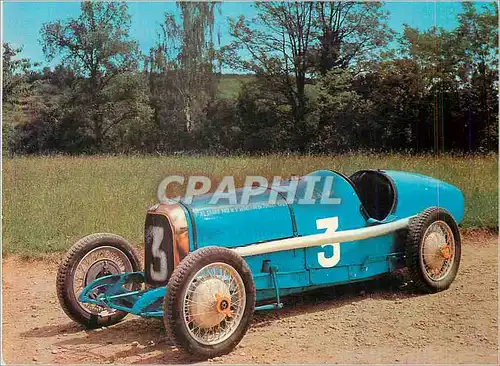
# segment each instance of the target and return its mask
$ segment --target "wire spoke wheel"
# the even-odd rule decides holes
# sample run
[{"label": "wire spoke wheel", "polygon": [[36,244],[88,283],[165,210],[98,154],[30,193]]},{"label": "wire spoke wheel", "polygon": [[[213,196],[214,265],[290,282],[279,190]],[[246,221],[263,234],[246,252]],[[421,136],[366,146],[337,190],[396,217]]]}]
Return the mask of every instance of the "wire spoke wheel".
[{"label": "wire spoke wheel", "polygon": [[431,293],[439,292],[448,288],[454,280],[458,272],[461,255],[461,239],[458,227],[452,215],[447,211],[438,207],[432,207],[423,211],[412,220],[410,222],[406,241],[405,258],[411,279],[416,288],[424,292]]},{"label": "wire spoke wheel", "polygon": [[440,281],[448,275],[451,269],[454,258],[455,248],[455,240],[450,226],[443,221],[436,221],[429,226],[424,234],[423,243],[421,247],[421,255],[422,265],[425,269],[426,274],[432,281]]},{"label": "wire spoke wheel", "polygon": [[204,358],[210,358],[230,353],[241,340],[251,324],[255,307],[255,286],[252,274],[245,260],[232,250],[223,247],[207,246],[189,253],[174,270],[168,282],[164,302],[164,322],[166,331],[169,337],[179,348],[192,355]]},{"label": "wire spoke wheel", "polygon": [[[73,282],[73,288],[74,294],[77,299],[85,287],[93,281],[103,276],[119,274],[133,271],[133,267],[131,262],[127,256],[120,250],[111,246],[102,246],[92,250],[84,256],[76,266]],[[116,313],[116,309],[114,311],[98,305],[85,303],[78,303],[92,314],[103,316],[108,316]],[[92,295],[96,298],[106,290],[97,288]],[[124,287],[130,287],[130,284]]]},{"label": "wire spoke wheel", "polygon": [[217,344],[228,338],[241,321],[245,307],[246,301],[245,287],[242,278],[232,266],[220,262],[207,265],[197,272],[188,284],[184,296],[184,306],[183,311],[184,321],[190,335],[198,342],[207,345]]},{"label": "wire spoke wheel", "polygon": [[[140,271],[142,267],[139,257],[135,249],[123,238],[117,235],[109,233],[95,233],[87,236],[79,240],[69,249],[58,270],[56,281],[57,294],[61,307],[68,316],[75,321],[89,328],[93,328],[115,324],[125,317],[127,313],[123,311],[110,309],[99,305],[79,302],[79,298],[84,288],[98,278],[109,275],[115,275],[123,273]],[[98,286],[89,294],[90,298],[96,299],[106,292],[107,286]],[[135,289],[137,285],[130,283],[123,286],[130,290]]]}]

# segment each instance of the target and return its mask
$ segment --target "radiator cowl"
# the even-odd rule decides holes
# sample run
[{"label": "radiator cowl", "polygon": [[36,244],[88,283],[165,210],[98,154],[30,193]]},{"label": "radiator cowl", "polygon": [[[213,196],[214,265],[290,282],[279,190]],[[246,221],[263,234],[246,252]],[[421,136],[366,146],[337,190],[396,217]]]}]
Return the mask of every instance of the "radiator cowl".
[{"label": "radiator cowl", "polygon": [[[166,217],[162,215],[152,214],[148,214],[146,217],[144,238],[145,240],[145,266],[144,270],[146,283],[155,286],[159,286],[166,285],[174,269],[173,257],[173,241],[171,225]],[[156,248],[152,248],[156,245]]]},{"label": "radiator cowl", "polygon": [[146,283],[156,287],[166,285],[174,269],[189,252],[189,242],[187,221],[185,213],[180,204],[160,204],[149,210],[146,216],[144,232],[145,264],[144,270]]}]

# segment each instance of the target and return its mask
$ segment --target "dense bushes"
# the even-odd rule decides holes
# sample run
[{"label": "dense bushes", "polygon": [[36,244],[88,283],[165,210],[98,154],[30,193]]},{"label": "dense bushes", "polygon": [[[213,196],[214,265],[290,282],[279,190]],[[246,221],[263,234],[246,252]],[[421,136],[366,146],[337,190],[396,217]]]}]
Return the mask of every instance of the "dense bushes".
[{"label": "dense bushes", "polygon": [[[43,47],[49,58],[57,54],[64,57],[65,63],[53,69],[32,70],[29,60],[17,58],[18,51],[4,43],[4,105],[3,126],[4,150],[12,154],[59,153],[201,152],[238,153],[261,153],[287,151],[306,153],[328,153],[362,149],[387,150],[480,152],[495,151],[498,143],[497,5],[491,4],[480,11],[466,3],[455,30],[432,29],[422,32],[408,27],[398,41],[397,53],[383,47],[392,35],[380,4],[303,3],[299,5],[263,3],[257,6],[262,25],[253,31],[243,18],[232,24],[231,34],[236,41],[222,48],[217,57],[210,30],[213,25],[213,7],[205,3],[181,5],[183,19],[190,18],[180,26],[172,15],[166,15],[163,37],[147,56],[140,54],[137,43],[129,38],[130,18],[126,4],[87,2],[82,4],[82,16],[70,21],[46,24],[42,30]],[[357,39],[338,39],[339,44],[329,42],[331,37],[342,35],[342,30],[325,23],[318,26],[307,40],[300,30],[309,24],[277,21],[295,15],[312,19],[329,7],[343,15],[347,24],[354,15],[368,14],[365,21],[377,25],[372,32],[365,34],[353,24],[348,25]],[[227,91],[215,66],[215,59],[252,74],[233,77],[232,86],[242,83],[236,92]],[[272,32],[291,35],[278,52],[271,51],[276,47]],[[205,30],[192,39],[186,27],[204,23]],[[242,57],[237,48],[246,47],[259,57]],[[363,48],[362,37],[370,37],[368,49]],[[80,58],[89,51],[91,63]],[[100,22],[107,25],[96,29],[92,25]],[[384,42],[376,41],[383,35]]]}]

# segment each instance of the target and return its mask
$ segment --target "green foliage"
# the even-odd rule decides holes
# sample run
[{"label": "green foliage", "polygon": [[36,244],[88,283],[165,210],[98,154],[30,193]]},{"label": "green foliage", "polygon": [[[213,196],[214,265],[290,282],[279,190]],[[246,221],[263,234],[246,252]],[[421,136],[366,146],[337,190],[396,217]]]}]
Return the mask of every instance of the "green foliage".
[{"label": "green foliage", "polygon": [[[293,174],[306,174],[317,169],[333,169],[349,174],[364,168],[396,169],[417,172],[433,176],[456,185],[463,191],[465,198],[465,216],[462,227],[498,227],[498,159],[497,155],[460,157],[443,156],[436,160],[432,155],[414,156],[399,154],[381,155],[375,154],[346,154],[321,156],[273,155],[259,157],[237,156],[230,157],[212,156],[199,157],[165,156],[135,157],[131,156],[57,157],[24,157],[4,160],[3,223],[3,254],[29,254],[37,256],[47,253],[64,251],[78,239],[92,232],[112,232],[122,235],[137,245],[142,245],[145,212],[150,205],[157,201],[156,192],[159,182],[170,174],[191,175],[206,175],[212,178],[214,186],[226,175],[234,175],[237,187],[242,186],[246,175],[262,175],[270,179],[276,174],[285,178]],[[172,194],[182,194],[177,188]]]},{"label": "green foliage", "polygon": [[[256,19],[249,20],[242,16],[235,20],[231,20],[231,34],[235,40],[221,50],[225,62],[232,67],[255,73],[263,87],[275,91],[278,100],[286,98],[293,121],[291,132],[294,138],[292,144],[301,151],[316,143],[311,132],[308,114],[311,110],[305,85],[311,82],[309,75],[317,73],[325,76],[330,70],[351,68],[355,63],[360,68],[365,60],[373,62],[382,46],[386,45],[391,36],[391,32],[385,23],[386,15],[380,4],[370,3],[366,4],[345,2],[307,2],[299,3],[277,2],[262,2],[255,5],[258,11]],[[245,53],[238,52],[245,49]]]},{"label": "green foliage", "polygon": [[459,15],[460,26],[454,31],[454,39],[459,56],[457,62],[457,74],[461,76],[461,80],[467,87],[460,101],[461,106],[471,114],[472,124],[471,132],[475,145],[471,148],[479,150],[493,150],[498,144],[498,18],[498,3],[492,2],[482,6],[482,11],[478,12],[472,3],[463,3],[463,13]]},{"label": "green foliage", "polygon": [[[26,112],[26,99],[30,96],[33,86],[29,81],[31,73],[31,63],[29,59],[19,57],[19,53],[22,52],[22,48],[15,48],[5,41],[2,45],[3,56],[2,83],[2,119],[3,123],[2,128],[2,132],[6,142],[16,137],[15,126],[25,123],[29,117]],[[2,155],[8,152],[8,143],[3,145]]]},{"label": "green foliage", "polygon": [[238,126],[240,132],[241,150],[248,152],[255,152],[259,153],[271,151],[277,151],[281,148],[286,149],[293,124],[289,106],[287,102],[287,98],[276,89],[266,88],[269,84],[261,79],[257,79],[256,81],[245,84],[238,99],[238,115],[241,116]]},{"label": "green foliage", "polygon": [[102,2],[83,2],[79,18],[44,24],[42,31],[43,50],[49,60],[58,55],[63,56],[63,62],[74,70],[80,81],[72,86],[65,108],[68,114],[79,119],[81,126],[81,140],[93,141],[89,148],[100,150],[109,148],[108,140],[117,127],[135,121],[148,121],[151,112],[146,85],[137,73],[139,54],[137,42],[129,39],[130,17],[126,3]]},{"label": "green foliage", "polygon": [[[199,128],[204,122],[206,106],[215,98],[217,90],[217,77],[215,69],[214,15],[215,8],[219,4],[212,2],[181,2],[177,4],[181,14],[181,22],[177,22],[174,14],[166,13],[157,44],[150,51],[146,68],[149,75],[150,85],[155,113],[156,124],[161,125],[166,118],[171,120],[173,115],[176,122],[175,128],[179,134],[185,135]],[[176,106],[168,106],[168,100],[176,100]]]},{"label": "green foliage", "polygon": [[310,148],[314,151],[331,151],[348,150],[360,143],[364,143],[367,135],[375,132],[366,117],[370,114],[373,107],[371,102],[355,91],[353,74],[349,71],[340,69],[327,72],[325,76],[315,85],[316,91],[316,98],[311,117],[313,124],[310,128],[315,128],[317,137],[312,143]]},{"label": "green foliage", "polygon": [[221,99],[212,101],[207,107],[207,114],[203,125],[198,128],[195,135],[196,145],[202,150],[206,151],[227,152],[236,151],[241,148],[242,132],[239,126],[239,121],[235,121],[238,115],[237,102],[232,99]]},{"label": "green foliage", "polygon": [[2,103],[5,105],[10,105],[18,102],[19,98],[26,95],[30,86],[27,82],[27,74],[29,73],[31,66],[31,62],[25,58],[17,58],[18,54],[22,51],[22,48],[14,48],[8,43],[4,42],[3,45],[2,87]]},{"label": "green foliage", "polygon": [[360,70],[379,58],[381,49],[387,45],[395,33],[387,26],[388,15],[381,2],[354,2],[326,1],[324,2],[315,2],[313,20],[316,42],[313,43],[310,57],[315,71],[323,75],[334,69],[341,68],[343,69],[354,66]]},{"label": "green foliage", "polygon": [[[408,61],[414,64],[414,77],[417,82],[418,96],[421,105],[426,104],[428,113],[419,129],[430,134],[427,138],[421,134],[416,134],[417,139],[421,144],[429,146],[434,134],[438,140],[433,143],[443,149],[455,149],[467,143],[469,150],[492,150],[497,145],[498,135],[496,128],[498,124],[498,23],[498,6],[494,3],[483,6],[480,13],[472,3],[463,3],[463,12],[458,16],[459,26],[451,32],[435,28],[422,32],[407,27],[402,42],[404,52],[407,56]],[[440,127],[437,131],[432,129],[437,117],[440,122]],[[429,108],[433,101],[440,109]]]},{"label": "green foliage", "polygon": [[64,21],[59,21],[44,24],[41,31],[43,50],[49,60],[58,55],[63,56],[63,61],[80,75],[89,77],[96,87],[98,82],[104,83],[115,75],[125,71],[133,71],[137,63],[137,42],[129,39],[130,17],[126,3],[89,1],[81,3],[81,12],[78,18],[71,18]]},{"label": "green foliage", "polygon": [[[395,48],[388,49],[388,43],[395,34],[387,25],[388,14],[379,2],[258,2],[253,20],[242,16],[230,21],[231,42],[218,50],[220,34],[215,34],[215,13],[221,6],[216,2],[178,2],[178,15],[167,14],[158,29],[158,40],[147,56],[141,55],[135,41],[128,36],[131,19],[125,3],[91,1],[82,3],[79,17],[44,24],[41,33],[41,41],[48,59],[61,55],[62,64],[53,69],[32,70],[28,60],[19,57],[19,51],[4,43],[4,145],[11,154],[52,153],[144,152],[149,153],[177,152],[266,153],[275,152],[330,153],[351,150],[430,152],[494,152],[498,144],[498,89],[497,4],[464,4],[455,29],[431,28],[423,31],[406,27]],[[220,63],[252,74],[243,75],[220,75]]]}]

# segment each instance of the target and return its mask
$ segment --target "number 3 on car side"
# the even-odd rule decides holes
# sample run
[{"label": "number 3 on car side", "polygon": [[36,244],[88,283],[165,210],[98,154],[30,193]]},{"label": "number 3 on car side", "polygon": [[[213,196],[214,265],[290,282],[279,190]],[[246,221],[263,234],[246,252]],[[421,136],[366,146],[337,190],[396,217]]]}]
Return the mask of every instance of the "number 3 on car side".
[{"label": "number 3 on car side", "polygon": [[[340,243],[331,243],[321,245],[322,248],[331,247],[333,250],[333,254],[327,258],[325,251],[320,251],[317,256],[318,262],[321,267],[326,268],[330,268],[335,266],[339,263],[341,254],[340,253]],[[330,218],[325,218],[316,220],[316,225],[317,229],[326,229],[325,233],[333,233],[338,229],[339,223],[338,217],[332,217]]]}]

